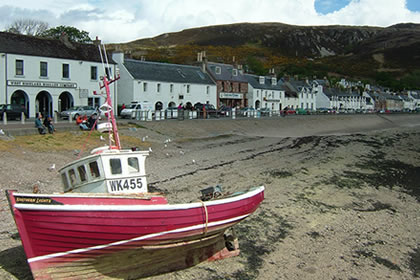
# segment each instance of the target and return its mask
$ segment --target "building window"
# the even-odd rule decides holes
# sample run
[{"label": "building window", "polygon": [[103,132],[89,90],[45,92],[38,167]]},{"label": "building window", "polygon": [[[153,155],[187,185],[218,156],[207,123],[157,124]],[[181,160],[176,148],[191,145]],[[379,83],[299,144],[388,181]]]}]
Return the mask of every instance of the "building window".
[{"label": "building window", "polygon": [[62,77],[65,78],[70,78],[69,73],[69,64],[63,64],[62,67]]},{"label": "building window", "polygon": [[108,67],[105,68],[105,73],[107,77],[108,80],[110,80],[112,76],[112,68]]},{"label": "building window", "polygon": [[190,85],[187,85],[186,88],[186,92],[189,93],[190,93]]},{"label": "building window", "polygon": [[217,66],[216,65],[215,72],[217,74],[221,74],[221,67]]},{"label": "building window", "polygon": [[182,100],[184,99],[184,96],[183,95],[179,95],[179,99]]},{"label": "building window", "polygon": [[259,82],[260,84],[264,84],[265,82],[265,77],[261,76],[259,78]]},{"label": "building window", "polygon": [[161,89],[161,85],[159,82],[157,85],[157,92],[159,93]]},{"label": "building window", "polygon": [[147,84],[145,81],[143,84],[143,92],[147,92]]},{"label": "building window", "polygon": [[170,84],[170,93],[173,93],[173,84]]},{"label": "building window", "polygon": [[238,74],[238,70],[237,69],[233,69],[232,74],[233,72],[233,76],[237,76]]},{"label": "building window", "polygon": [[97,67],[95,66],[91,66],[91,80],[97,80]]},{"label": "building window", "polygon": [[23,75],[24,75],[24,64],[23,60],[16,60],[15,63],[15,74],[20,76]]},{"label": "building window", "polygon": [[47,77],[48,75],[48,66],[47,62],[40,62],[40,76],[43,77]]},{"label": "building window", "polygon": [[210,94],[210,86],[207,86],[206,89],[206,94]]}]

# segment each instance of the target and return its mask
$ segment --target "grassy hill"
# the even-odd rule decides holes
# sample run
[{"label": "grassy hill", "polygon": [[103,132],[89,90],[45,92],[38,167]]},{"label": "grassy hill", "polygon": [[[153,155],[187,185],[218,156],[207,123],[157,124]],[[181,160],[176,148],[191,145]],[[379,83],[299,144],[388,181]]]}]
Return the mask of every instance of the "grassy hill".
[{"label": "grassy hill", "polygon": [[243,65],[248,71],[260,74],[267,73],[271,68],[275,68],[277,74],[284,74],[305,76],[330,77],[338,76],[352,79],[373,80],[381,84],[398,89],[420,87],[420,66],[420,24],[406,23],[383,28],[366,26],[297,26],[278,23],[240,23],[235,24],[211,26],[188,29],[178,32],[166,33],[156,37],[138,40],[123,44],[111,44],[107,48],[123,51],[138,59],[143,56],[148,60],[175,63],[190,64],[195,62],[197,52],[205,50],[210,61],[229,63],[235,62]]}]

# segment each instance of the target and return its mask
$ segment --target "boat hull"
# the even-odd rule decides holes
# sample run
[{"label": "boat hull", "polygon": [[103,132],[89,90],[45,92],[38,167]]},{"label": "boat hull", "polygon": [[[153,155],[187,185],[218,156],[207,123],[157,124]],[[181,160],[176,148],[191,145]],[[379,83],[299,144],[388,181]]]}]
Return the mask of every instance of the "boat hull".
[{"label": "boat hull", "polygon": [[264,187],[259,187],[245,193],[217,200],[184,204],[167,204],[165,199],[161,197],[140,198],[127,196],[96,196],[87,194],[71,195],[42,195],[20,194],[8,190],[8,198],[30,267],[35,279],[73,278],[81,279],[84,274],[88,279],[101,278],[136,278],[153,275],[188,267],[209,258],[224,247],[223,235],[225,230],[246,218],[257,209],[264,197]]}]

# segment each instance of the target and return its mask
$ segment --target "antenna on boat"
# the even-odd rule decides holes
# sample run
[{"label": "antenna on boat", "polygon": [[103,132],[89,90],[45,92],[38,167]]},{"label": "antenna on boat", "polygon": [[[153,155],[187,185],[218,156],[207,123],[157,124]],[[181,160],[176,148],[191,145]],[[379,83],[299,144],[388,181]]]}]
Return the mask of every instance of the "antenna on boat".
[{"label": "antenna on boat", "polygon": [[[117,127],[113,108],[111,98],[110,90],[109,85],[111,84],[120,78],[118,73],[112,80],[105,47],[104,45],[98,45],[99,50],[102,64],[104,69],[104,75],[102,81],[99,85],[101,89],[105,88],[106,97],[105,103],[100,106],[100,110],[105,112],[108,120],[108,127],[110,143],[109,144],[110,149],[116,149],[121,150],[121,145],[120,141]],[[104,59],[106,63],[105,67]],[[105,110],[101,109],[105,107]],[[103,52],[101,51],[103,47]],[[96,92],[93,93],[96,94]]]}]

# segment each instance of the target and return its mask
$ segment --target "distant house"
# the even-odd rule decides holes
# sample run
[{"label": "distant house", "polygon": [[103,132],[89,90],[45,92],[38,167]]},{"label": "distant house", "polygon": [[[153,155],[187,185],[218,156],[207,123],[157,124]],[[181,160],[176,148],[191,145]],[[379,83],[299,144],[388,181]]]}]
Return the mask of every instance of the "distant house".
[{"label": "distant house", "polygon": [[176,107],[180,104],[188,108],[192,108],[195,103],[207,103],[214,104],[217,102],[216,89],[216,85],[208,74],[202,71],[202,68],[195,66],[173,64],[143,61],[124,58],[124,54],[120,52],[113,53],[113,59],[117,62],[120,69],[120,80],[118,84],[119,100],[119,104],[125,103],[126,104],[136,101],[142,104],[142,108],[157,110]]},{"label": "distant house", "polygon": [[345,110],[343,111],[354,110],[367,109],[366,96],[360,94],[349,90],[344,91],[338,88],[323,88],[323,94],[329,99],[329,104],[328,108],[339,110]]},{"label": "distant house", "polygon": [[410,99],[411,97],[413,104],[413,109],[420,108],[420,92],[418,91],[408,91],[407,93]]},{"label": "distant house", "polygon": [[204,51],[197,54],[197,63],[203,70],[209,74],[217,86],[217,99],[214,105],[218,108],[222,106],[235,107],[243,107],[248,106],[247,102],[248,82],[243,73],[243,71],[240,65],[232,65],[220,63],[208,62]]},{"label": "distant house", "polygon": [[[39,111],[45,115],[52,115],[56,111],[60,112],[74,105],[86,105],[99,106],[101,102],[100,97],[92,93],[98,90],[98,84],[100,77],[105,75],[104,70],[112,76],[116,69],[116,64],[109,58],[109,68],[103,68],[97,44],[82,44],[69,42],[67,37],[63,35],[60,40],[47,39],[10,33],[0,32],[0,104],[20,104],[24,106],[28,115],[33,118]],[[117,94],[115,86],[111,85],[110,89],[114,102]]]},{"label": "distant house", "polygon": [[303,81],[299,80],[290,80],[289,82],[293,87],[293,88],[297,90],[298,96],[298,108],[309,110],[316,110],[316,94],[317,90],[314,90],[313,86],[310,84],[308,80]]},{"label": "distant house", "polygon": [[271,110],[278,111],[282,110],[285,106],[285,96],[286,88],[282,84],[278,82],[275,76],[260,76],[248,74],[245,74],[245,78],[247,79],[249,84],[248,89],[248,105],[256,109],[264,108],[268,108]]},{"label": "distant house", "polygon": [[294,88],[294,86],[286,79],[287,80],[283,80],[279,81],[285,89],[285,108],[294,109],[300,108],[299,107],[299,93],[298,89]]}]

